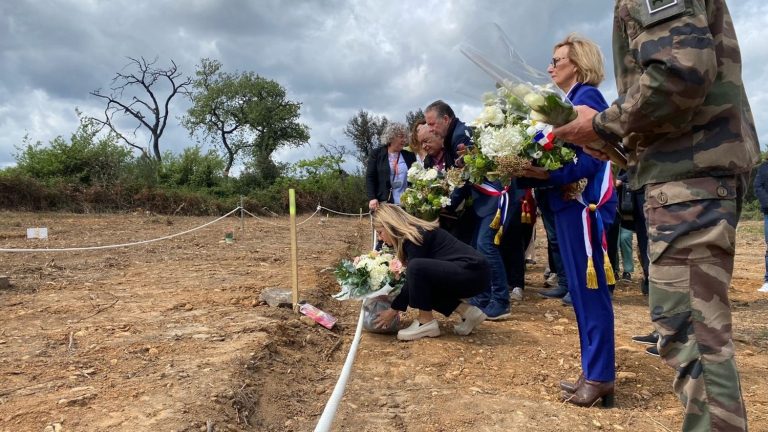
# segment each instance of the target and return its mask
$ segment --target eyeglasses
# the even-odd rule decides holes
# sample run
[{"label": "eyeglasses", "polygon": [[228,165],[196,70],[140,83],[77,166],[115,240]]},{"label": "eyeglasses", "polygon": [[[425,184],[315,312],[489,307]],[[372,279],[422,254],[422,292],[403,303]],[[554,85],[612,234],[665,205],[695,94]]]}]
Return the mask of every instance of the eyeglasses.
[{"label": "eyeglasses", "polygon": [[568,60],[568,58],[566,57],[553,57],[551,60],[551,64],[553,68],[556,68],[558,64],[559,61],[564,60]]}]

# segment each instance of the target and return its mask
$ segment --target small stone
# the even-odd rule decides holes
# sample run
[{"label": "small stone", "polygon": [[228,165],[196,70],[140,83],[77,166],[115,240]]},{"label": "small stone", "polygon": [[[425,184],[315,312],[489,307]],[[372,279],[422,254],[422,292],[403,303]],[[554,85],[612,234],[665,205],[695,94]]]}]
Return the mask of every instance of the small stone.
[{"label": "small stone", "polygon": [[627,372],[621,371],[623,372],[617,372],[616,375],[617,380],[621,382],[631,380],[633,380],[637,378],[637,374],[632,372]]},{"label": "small stone", "polygon": [[192,311],[194,308],[191,304],[187,303],[184,307],[183,309],[186,311]]},{"label": "small stone", "polygon": [[263,289],[258,299],[265,302],[272,307],[292,307],[292,292],[290,289],[277,287]]},{"label": "small stone", "polygon": [[612,427],[616,430],[626,430],[623,427],[617,424],[613,424]]},{"label": "small stone", "polygon": [[318,324],[311,318],[303,315],[299,318],[301,322],[309,326],[314,326]]},{"label": "small stone", "polygon": [[559,323],[561,323],[566,324],[570,322],[567,318],[561,318],[556,321]]},{"label": "small stone", "polygon": [[148,355],[153,357],[158,355],[159,354],[159,350],[158,349],[153,347],[148,350]]},{"label": "small stone", "polygon": [[600,422],[594,419],[593,418],[592,423],[593,425],[599,429],[603,427],[602,426]]},{"label": "small stone", "polygon": [[0,277],[0,289],[9,289],[10,287],[10,280],[8,276],[3,275],[1,276]]},{"label": "small stone", "polygon": [[745,351],[741,351],[740,354],[747,357],[754,356],[755,354],[753,351],[749,350],[743,350]]}]

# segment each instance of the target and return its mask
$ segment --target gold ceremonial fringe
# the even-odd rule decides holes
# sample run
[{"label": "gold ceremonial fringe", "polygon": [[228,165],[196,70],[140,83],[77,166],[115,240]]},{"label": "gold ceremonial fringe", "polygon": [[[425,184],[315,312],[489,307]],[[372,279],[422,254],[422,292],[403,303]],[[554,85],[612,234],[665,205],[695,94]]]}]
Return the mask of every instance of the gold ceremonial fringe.
[{"label": "gold ceremonial fringe", "polygon": [[521,223],[527,224],[531,224],[532,222],[531,218],[531,214],[527,212],[522,212],[521,217]]},{"label": "gold ceremonial fringe", "polygon": [[607,253],[604,253],[604,269],[606,277],[606,283],[609,285],[615,285],[616,283],[614,271]]},{"label": "gold ceremonial fringe", "polygon": [[494,238],[494,244],[498,246],[500,245],[503,234],[503,227],[500,226]]},{"label": "gold ceremonial fringe", "polygon": [[495,230],[500,228],[501,224],[501,210],[497,208],[497,211],[489,227]]},{"label": "gold ceremonial fringe", "polygon": [[587,288],[592,289],[598,289],[597,276],[592,257],[587,257],[587,268],[586,277],[587,279],[586,284]]}]

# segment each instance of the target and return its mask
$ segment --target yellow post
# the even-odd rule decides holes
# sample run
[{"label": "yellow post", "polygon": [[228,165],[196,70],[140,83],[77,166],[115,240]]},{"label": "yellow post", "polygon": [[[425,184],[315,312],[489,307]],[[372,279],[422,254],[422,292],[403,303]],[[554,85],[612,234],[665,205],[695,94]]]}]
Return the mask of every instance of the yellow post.
[{"label": "yellow post", "polygon": [[297,311],[299,298],[298,291],[298,267],[297,244],[296,210],[295,201],[295,189],[289,189],[290,238],[291,246],[291,270],[292,292],[292,302],[294,310]]}]

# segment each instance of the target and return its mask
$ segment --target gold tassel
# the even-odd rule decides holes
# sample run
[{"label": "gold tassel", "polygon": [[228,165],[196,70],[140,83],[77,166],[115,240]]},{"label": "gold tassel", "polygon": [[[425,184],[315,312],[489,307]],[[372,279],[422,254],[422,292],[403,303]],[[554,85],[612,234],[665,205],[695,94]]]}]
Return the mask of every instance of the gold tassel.
[{"label": "gold tassel", "polygon": [[606,283],[609,285],[615,285],[616,283],[614,272],[609,258],[607,254],[608,253],[604,253],[604,269],[606,277]]},{"label": "gold tassel", "polygon": [[522,212],[521,217],[521,223],[528,224],[532,223],[531,222],[530,215],[528,212]]},{"label": "gold tassel", "polygon": [[499,227],[498,231],[495,236],[494,239],[494,244],[498,246],[500,245],[503,234],[503,227]]},{"label": "gold tassel", "polygon": [[495,216],[490,225],[490,229],[491,228],[495,230],[500,228],[501,224],[501,210],[497,209]]},{"label": "gold tassel", "polygon": [[592,257],[588,257],[587,264],[587,268],[586,277],[587,279],[586,284],[587,288],[592,289],[596,289],[598,288],[596,271],[594,265]]}]

